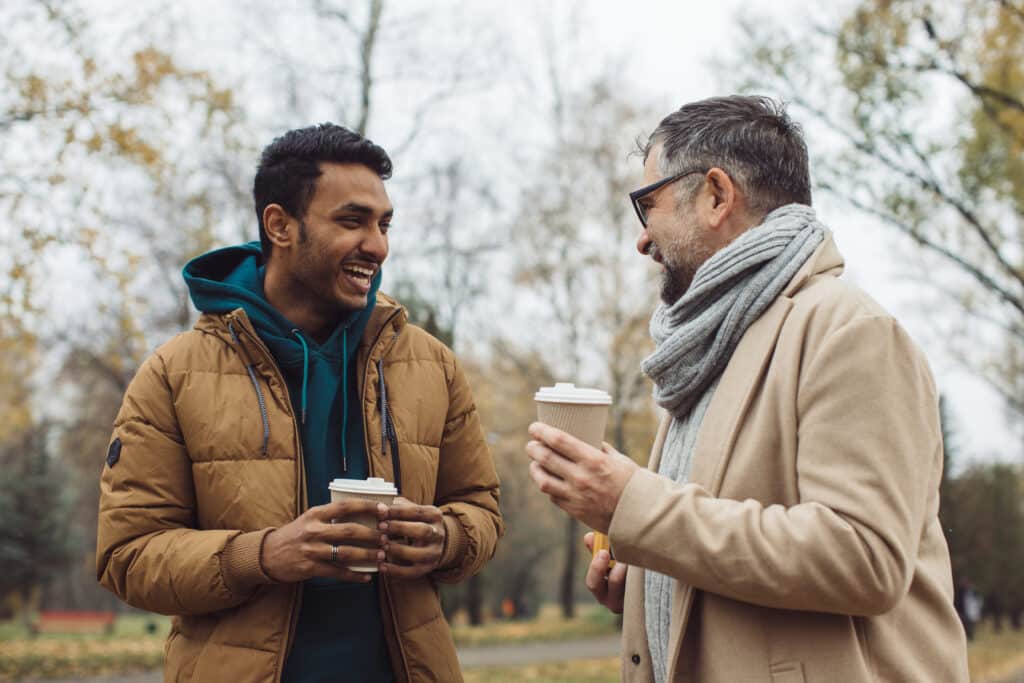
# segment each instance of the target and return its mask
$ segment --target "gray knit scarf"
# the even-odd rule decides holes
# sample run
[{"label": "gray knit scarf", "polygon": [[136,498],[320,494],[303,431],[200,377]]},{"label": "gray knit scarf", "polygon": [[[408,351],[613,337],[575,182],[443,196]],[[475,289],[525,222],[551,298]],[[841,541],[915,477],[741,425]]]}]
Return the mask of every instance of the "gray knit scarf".
[{"label": "gray knit scarf", "polygon": [[[654,381],[654,400],[672,416],[659,464],[659,473],[681,484],[687,481],[697,434],[717,382],[743,335],[773,302],[824,239],[826,229],[816,219],[813,208],[794,203],[771,211],[760,225],[751,228],[700,266],[688,291],[672,305],[659,304],[649,326],[657,350],[642,362],[642,371]],[[656,683],[664,683],[667,677],[671,601],[675,586],[674,579],[651,570],[645,571],[645,621]]]}]

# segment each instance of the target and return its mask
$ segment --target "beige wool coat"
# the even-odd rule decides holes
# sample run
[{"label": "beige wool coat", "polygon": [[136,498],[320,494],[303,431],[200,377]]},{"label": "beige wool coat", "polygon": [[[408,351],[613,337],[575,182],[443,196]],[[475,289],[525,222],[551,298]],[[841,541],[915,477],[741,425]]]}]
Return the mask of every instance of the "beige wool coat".
[{"label": "beige wool coat", "polygon": [[644,617],[644,571],[647,567],[678,579],[672,600],[668,671],[670,681],[694,683],[967,683],[966,640],[954,608],[949,554],[937,515],[943,454],[936,389],[926,359],[895,320],[863,292],[839,279],[844,263],[830,235],[770,307],[746,332],[722,376],[699,431],[689,483],[682,486],[656,474],[668,421],[662,423],[649,467],[632,476],[616,508],[609,533],[615,558],[628,564],[623,637],[623,681],[653,681]]},{"label": "beige wool coat", "polygon": [[[275,584],[260,567],[260,548],[266,533],[291,521],[306,509],[305,481],[298,429],[282,374],[241,308],[227,315],[202,315],[195,328],[163,345],[143,364],[128,388],[111,440],[120,447],[102,474],[97,549],[97,572],[100,582],[132,606],[175,616],[165,648],[165,681],[277,683],[293,638],[302,594],[302,584]],[[381,609],[393,667],[397,681],[446,683],[462,680],[453,640],[439,602],[437,582],[456,582],[479,571],[493,554],[504,527],[498,505],[498,481],[468,384],[452,352],[424,331],[407,323],[405,309],[380,293],[356,355],[370,475],[394,481],[393,461],[384,447],[378,388],[382,369],[400,447],[401,493],[416,504],[435,504],[443,511],[448,540],[440,571],[413,581],[381,576]],[[264,409],[269,426],[267,446],[260,418]],[[254,366],[255,380],[246,372],[246,362]],[[259,400],[252,381],[258,381],[263,395]]]}]

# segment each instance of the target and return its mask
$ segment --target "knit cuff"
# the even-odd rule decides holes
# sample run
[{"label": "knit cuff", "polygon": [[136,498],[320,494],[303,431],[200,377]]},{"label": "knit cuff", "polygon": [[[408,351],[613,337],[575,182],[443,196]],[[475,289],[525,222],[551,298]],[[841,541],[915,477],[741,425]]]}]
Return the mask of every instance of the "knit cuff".
[{"label": "knit cuff", "polygon": [[225,546],[220,557],[221,571],[225,585],[233,595],[246,595],[258,586],[275,583],[264,571],[260,561],[262,546],[266,536],[274,528],[267,528],[262,530],[242,533],[234,537]]},{"label": "knit cuff", "polygon": [[461,563],[469,544],[469,537],[455,515],[444,514],[442,519],[446,529],[446,536],[445,547],[437,571],[443,571],[454,567]]}]

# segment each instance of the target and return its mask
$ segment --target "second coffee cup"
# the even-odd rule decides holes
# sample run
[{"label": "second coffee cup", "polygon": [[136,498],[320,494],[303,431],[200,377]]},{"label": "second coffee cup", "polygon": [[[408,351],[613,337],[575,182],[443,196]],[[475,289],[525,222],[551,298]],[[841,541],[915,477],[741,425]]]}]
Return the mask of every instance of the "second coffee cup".
[{"label": "second coffee cup", "polygon": [[[331,497],[331,502],[337,502],[356,499],[369,501],[391,505],[398,493],[395,485],[380,478],[370,478],[365,480],[351,479],[334,479],[328,486]],[[342,520],[349,523],[358,523],[372,530],[377,531],[379,522],[376,513],[365,513]],[[378,567],[375,563],[366,565],[349,565],[349,569],[354,572],[371,573],[378,571]],[[373,545],[352,541],[353,545],[364,547],[374,547]]]},{"label": "second coffee cup", "polygon": [[610,395],[600,389],[578,388],[572,383],[557,383],[552,387],[542,387],[535,395],[537,407],[538,420],[568,433],[596,448],[601,448],[611,400]]}]

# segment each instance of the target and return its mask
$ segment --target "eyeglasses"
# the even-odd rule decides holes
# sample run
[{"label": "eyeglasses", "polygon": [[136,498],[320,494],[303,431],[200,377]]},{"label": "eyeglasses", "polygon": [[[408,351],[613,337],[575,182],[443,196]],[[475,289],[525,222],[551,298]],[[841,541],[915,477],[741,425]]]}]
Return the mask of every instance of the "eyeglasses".
[{"label": "eyeglasses", "polygon": [[640,221],[643,227],[647,227],[648,212],[650,208],[640,203],[640,199],[668,184],[694,173],[706,173],[708,169],[704,168],[696,168],[683,171],[677,174],[662,179],[654,183],[638,189],[630,193],[629,197]]}]

